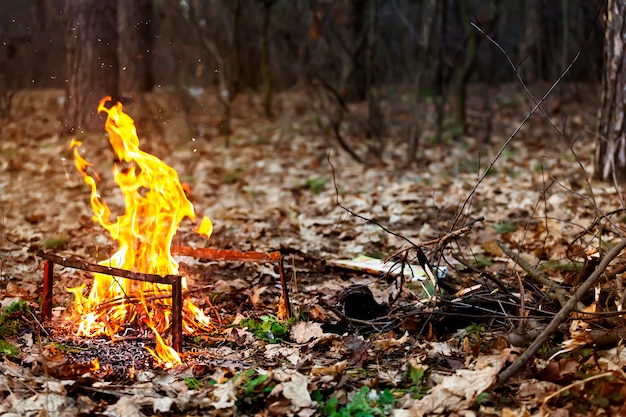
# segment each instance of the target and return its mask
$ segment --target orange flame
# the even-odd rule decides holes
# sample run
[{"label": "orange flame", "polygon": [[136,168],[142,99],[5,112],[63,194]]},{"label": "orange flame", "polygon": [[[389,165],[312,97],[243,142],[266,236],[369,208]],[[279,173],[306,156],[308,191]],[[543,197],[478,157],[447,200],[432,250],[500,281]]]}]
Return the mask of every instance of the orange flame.
[{"label": "orange flame", "polygon": [[[120,187],[126,206],[125,213],[111,221],[111,212],[106,202],[102,201],[97,190],[98,176],[87,172],[92,165],[79,155],[80,141],[72,140],[70,147],[74,149],[74,161],[85,182],[91,187],[91,203],[94,214],[93,219],[103,226],[118,243],[119,249],[108,259],[99,263],[101,265],[163,276],[178,273],[178,264],[171,254],[171,244],[180,222],[186,217],[194,221],[195,215],[193,206],[186,196],[176,171],[158,158],[139,149],[139,142],[133,120],[122,111],[122,103],[117,103],[109,109],[103,106],[112,99],[106,96],[99,102],[98,111],[108,113],[105,128],[109,135],[109,140],[119,161],[113,168],[114,180]],[[75,295],[74,314],[70,319],[78,321],[77,335],[91,337],[106,335],[113,339],[116,333],[126,326],[146,326],[154,332],[157,343],[156,348],[150,351],[160,364],[171,365],[181,363],[181,359],[177,352],[166,344],[161,334],[169,328],[171,320],[171,286],[163,284],[157,284],[121,278],[103,274],[94,274],[94,281],[88,297],[83,296],[84,285],[68,290]],[[207,316],[188,297],[183,304],[183,328],[188,334],[199,330],[211,330],[215,327]],[[212,231],[212,223],[205,216],[196,232],[209,237]],[[183,291],[187,288],[186,281],[183,277]]]}]

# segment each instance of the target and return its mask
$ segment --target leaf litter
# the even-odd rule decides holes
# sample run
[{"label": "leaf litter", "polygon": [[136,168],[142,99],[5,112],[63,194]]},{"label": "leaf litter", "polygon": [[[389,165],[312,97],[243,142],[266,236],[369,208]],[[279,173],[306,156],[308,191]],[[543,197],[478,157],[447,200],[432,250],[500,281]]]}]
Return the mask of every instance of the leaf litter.
[{"label": "leaf litter", "polygon": [[[464,213],[466,223],[483,215],[485,219],[439,248],[436,243],[422,248],[434,264],[447,269],[436,290],[423,281],[345,270],[332,263],[364,255],[407,265],[420,265],[414,243],[436,241],[452,231],[450,223],[494,151],[471,136],[452,144],[425,144],[417,167],[402,166],[402,149],[389,149],[385,164],[358,165],[341,153],[330,153],[335,177],[327,161],[330,142],[309,124],[286,111],[281,121],[265,121],[249,117],[251,109],[240,109],[233,120],[234,134],[227,148],[217,134],[196,138],[155,136],[148,149],[171,164],[189,186],[194,205],[215,221],[214,236],[206,243],[193,233],[193,225],[183,226],[176,239],[181,244],[241,250],[281,251],[285,256],[297,321],[286,322],[276,318],[280,295],[276,270],[270,265],[247,265],[180,258],[191,287],[208,287],[192,296],[200,307],[217,313],[227,327],[220,333],[185,338],[185,363],[169,370],[156,369],[141,346],[152,343],[150,335],[132,334],[124,341],[73,338],[63,310],[73,301],[64,289],[89,280],[87,273],[59,267],[53,301],[57,312],[51,324],[38,322],[42,265],[32,248],[44,248],[90,260],[105,259],[116,248],[92,221],[87,192],[72,165],[67,138],[57,135],[60,109],[41,97],[62,95],[60,91],[19,92],[12,121],[3,126],[0,191],[2,241],[0,290],[4,309],[22,298],[31,309],[10,318],[20,325],[15,333],[0,330],[0,339],[17,348],[17,354],[4,353],[0,369],[1,415],[66,415],[95,414],[115,416],[168,415],[350,415],[525,415],[606,413],[617,415],[622,411],[625,382],[620,309],[620,260],[616,260],[592,294],[582,301],[586,312],[567,321],[518,375],[504,384],[497,384],[499,372],[514,361],[560,308],[553,290],[532,280],[532,274],[497,246],[499,240],[568,292],[585,276],[575,277],[591,260],[585,253],[612,243],[599,232],[623,233],[623,216],[613,186],[591,182],[594,202],[576,158],[591,172],[593,139],[584,137],[572,145],[576,155],[556,139],[550,142],[535,139],[554,135],[540,118],[524,131],[476,191]],[[84,139],[103,178],[101,192],[109,194],[114,212],[124,206],[106,172],[113,164],[103,134]],[[340,301],[345,290],[354,286],[366,288],[375,313],[365,319],[354,318]],[[593,110],[574,102],[568,111],[593,127]],[[502,139],[524,115],[520,113],[496,121]],[[301,101],[301,93],[284,93],[284,103]],[[151,100],[167,104],[167,93],[159,92]],[[336,198],[358,216],[350,215],[336,204]],[[388,234],[369,219],[395,232]],[[27,105],[33,109],[28,115],[20,111]],[[90,366],[98,358],[100,371]]]}]

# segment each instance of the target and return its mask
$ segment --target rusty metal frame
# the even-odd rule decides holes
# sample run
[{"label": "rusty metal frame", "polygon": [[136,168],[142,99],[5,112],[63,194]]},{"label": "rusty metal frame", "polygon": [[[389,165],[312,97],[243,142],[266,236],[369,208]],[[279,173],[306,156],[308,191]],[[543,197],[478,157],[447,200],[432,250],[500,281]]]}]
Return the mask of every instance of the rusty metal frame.
[{"label": "rusty metal frame", "polygon": [[[41,316],[44,321],[48,320],[52,317],[54,270],[54,264],[82,270],[135,280],[154,283],[171,285],[172,311],[172,322],[170,327],[172,338],[172,348],[178,352],[182,352],[183,342],[182,320],[183,316],[182,311],[183,307],[182,296],[182,277],[178,275],[168,275],[164,276],[137,272],[95,264],[74,258],[63,257],[37,248],[35,252],[37,256],[45,260],[44,265],[43,286],[41,308]],[[196,249],[184,246],[173,247],[172,252],[177,255],[190,256],[197,258],[213,260],[266,263],[277,263],[282,287],[282,297],[285,304],[287,319],[291,314],[291,309],[287,285],[284,272],[283,256],[278,252],[267,253],[259,252],[244,252],[232,250],[219,250],[206,248]]]}]

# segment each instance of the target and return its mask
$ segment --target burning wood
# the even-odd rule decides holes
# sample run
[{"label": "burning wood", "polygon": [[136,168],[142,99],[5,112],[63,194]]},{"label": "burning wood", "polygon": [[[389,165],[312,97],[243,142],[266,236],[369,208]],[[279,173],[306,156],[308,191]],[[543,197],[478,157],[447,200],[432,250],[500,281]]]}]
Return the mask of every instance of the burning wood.
[{"label": "burning wood", "polygon": [[[278,262],[283,289],[283,302],[288,315],[289,301],[283,271],[282,257],[280,253],[242,252],[230,250],[196,249],[185,247],[172,247],[172,241],[183,218],[195,219],[194,207],[188,199],[175,170],[156,157],[139,149],[139,143],[133,120],[122,111],[122,104],[116,103],[108,109],[105,105],[111,98],[105,97],[98,106],[98,111],[107,113],[105,128],[109,135],[109,140],[119,162],[113,169],[114,179],[120,188],[127,208],[122,215],[114,217],[97,190],[98,176],[89,169],[92,165],[79,154],[80,142],[73,139],[70,146],[74,151],[74,161],[85,182],[91,187],[91,203],[94,214],[93,219],[106,229],[120,247],[109,259],[102,261],[97,265],[40,251],[36,254],[45,259],[43,313],[44,317],[50,317],[53,273],[52,262],[94,272],[94,280],[88,296],[83,295],[84,285],[68,290],[75,295],[74,310],[71,319],[78,323],[77,335],[91,337],[106,335],[113,340],[116,333],[129,324],[141,328],[150,328],[155,335],[156,347],[150,352],[158,363],[169,366],[183,362],[178,354],[182,349],[182,332],[192,334],[198,331],[213,331],[217,326],[187,297],[183,299],[183,294],[187,289],[186,279],[178,274],[178,264],[172,254],[219,260],[250,262]],[[213,225],[205,216],[196,232],[209,238]],[[171,345],[166,344],[161,334],[171,329]]]},{"label": "burning wood", "polygon": [[[133,280],[171,285],[172,289],[171,294],[163,294],[151,297],[142,297],[146,300],[168,298],[172,298],[172,322],[171,326],[172,342],[172,348],[178,352],[182,352],[182,296],[191,293],[187,290],[183,292],[181,283],[183,279],[177,275],[171,275],[163,276],[130,271],[92,263],[79,259],[64,257],[38,249],[35,252],[38,257],[45,259],[44,266],[43,290],[41,307],[43,320],[49,320],[52,314],[53,270],[53,265],[57,264],[68,267]],[[235,250],[218,250],[210,248],[202,248],[196,249],[184,246],[175,246],[171,249],[175,254],[213,260],[241,262],[277,262],[282,286],[282,295],[285,309],[288,315],[290,311],[290,304],[288,290],[284,275],[284,268],[282,255],[278,252],[265,253],[261,252],[243,252]],[[118,305],[122,303],[140,303],[142,298],[127,295],[122,298],[110,300],[100,306],[98,310],[104,309],[111,305]]]}]

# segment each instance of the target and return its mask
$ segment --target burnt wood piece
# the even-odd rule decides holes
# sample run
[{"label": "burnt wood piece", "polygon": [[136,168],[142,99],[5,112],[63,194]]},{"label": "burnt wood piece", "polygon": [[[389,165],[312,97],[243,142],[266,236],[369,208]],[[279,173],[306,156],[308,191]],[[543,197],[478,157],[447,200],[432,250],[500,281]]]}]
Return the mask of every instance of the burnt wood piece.
[{"label": "burnt wood piece", "polygon": [[51,261],[46,259],[44,262],[43,289],[42,294],[42,304],[41,308],[42,312],[42,320],[45,321],[50,319],[52,315],[52,307],[53,285],[53,273],[54,263]]},{"label": "burnt wood piece", "polygon": [[182,316],[182,307],[183,303],[182,298],[182,278],[178,275],[172,284],[172,322],[171,326],[172,340],[172,348],[178,352],[182,352],[183,341]]},{"label": "burnt wood piece", "polygon": [[172,322],[171,326],[172,340],[172,346],[177,352],[181,352],[183,339],[182,330],[182,276],[174,275],[159,276],[161,275],[134,272],[122,269],[93,264],[79,259],[64,257],[37,249],[35,253],[41,258],[45,259],[44,266],[44,286],[42,300],[42,319],[46,320],[51,317],[52,303],[53,273],[53,263],[77,269],[140,281],[163,284],[168,284],[172,286]]}]

